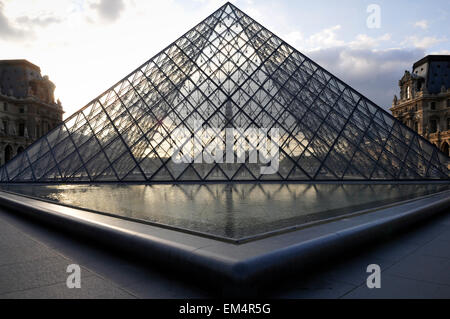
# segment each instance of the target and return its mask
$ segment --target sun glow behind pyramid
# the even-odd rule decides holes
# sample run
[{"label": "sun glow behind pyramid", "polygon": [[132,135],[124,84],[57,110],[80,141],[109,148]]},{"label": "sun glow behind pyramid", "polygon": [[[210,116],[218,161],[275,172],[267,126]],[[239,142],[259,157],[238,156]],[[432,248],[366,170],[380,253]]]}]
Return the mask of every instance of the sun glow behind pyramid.
[{"label": "sun glow behind pyramid", "polygon": [[[228,3],[168,47],[38,141],[0,170],[1,182],[175,182],[269,181],[415,180],[449,179],[448,158],[420,136],[393,118],[383,110],[293,48],[232,5]],[[279,169],[275,174],[262,175],[258,166],[248,163],[174,163],[172,157],[176,141],[173,133],[180,128],[188,129],[195,136],[197,122],[203,123],[203,128],[221,130],[228,128],[278,128],[281,137],[277,143],[280,151]],[[201,148],[206,149],[224,137],[218,131],[216,139],[201,140]]]}]

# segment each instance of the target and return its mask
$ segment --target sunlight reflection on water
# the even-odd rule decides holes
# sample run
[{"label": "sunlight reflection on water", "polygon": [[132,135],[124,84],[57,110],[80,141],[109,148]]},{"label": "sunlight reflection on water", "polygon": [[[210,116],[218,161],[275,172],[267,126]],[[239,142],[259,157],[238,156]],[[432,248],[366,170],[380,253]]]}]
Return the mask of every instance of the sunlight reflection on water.
[{"label": "sunlight reflection on water", "polygon": [[5,190],[69,205],[118,215],[130,218],[147,221],[233,239],[237,239],[336,216],[433,193],[450,189],[448,184],[387,185],[333,184],[217,184],[195,185],[191,184],[173,185],[106,185],[2,185],[1,188]]}]

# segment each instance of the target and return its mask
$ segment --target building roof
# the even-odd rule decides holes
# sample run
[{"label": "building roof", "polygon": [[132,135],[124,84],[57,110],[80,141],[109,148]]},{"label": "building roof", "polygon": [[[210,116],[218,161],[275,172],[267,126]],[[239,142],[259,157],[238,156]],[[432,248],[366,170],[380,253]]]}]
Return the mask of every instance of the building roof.
[{"label": "building roof", "polygon": [[37,71],[41,72],[40,67],[32,63],[25,59],[16,59],[12,60],[0,60],[0,66],[5,65],[22,65],[30,67],[36,70]]},{"label": "building roof", "polygon": [[450,55],[429,55],[425,57],[418,61],[413,65],[413,69],[427,62],[444,61],[450,62]]}]

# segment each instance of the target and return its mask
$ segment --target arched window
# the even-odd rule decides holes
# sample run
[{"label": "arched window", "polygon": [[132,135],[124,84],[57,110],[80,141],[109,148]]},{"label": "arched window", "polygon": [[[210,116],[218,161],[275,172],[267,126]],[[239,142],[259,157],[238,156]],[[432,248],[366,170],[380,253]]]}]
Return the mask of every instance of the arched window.
[{"label": "arched window", "polygon": [[5,163],[11,160],[13,156],[13,150],[11,146],[9,145],[7,145],[5,149]]},{"label": "arched window", "polygon": [[430,124],[429,129],[430,127],[430,133],[436,133],[438,131],[439,119],[437,118],[434,118],[430,119]]},{"label": "arched window", "polygon": [[446,142],[444,142],[441,147],[441,151],[448,156],[450,156],[449,144]]},{"label": "arched window", "polygon": [[411,97],[411,90],[410,86],[407,86],[406,91],[407,100],[408,99],[412,98]]},{"label": "arched window", "polygon": [[9,134],[8,125],[8,120],[6,119],[2,119],[2,125],[3,123],[2,127],[3,125],[2,130],[2,134],[3,132],[6,136],[7,135]]},{"label": "arched window", "polygon": [[25,123],[19,123],[19,136],[23,137],[25,134]]}]

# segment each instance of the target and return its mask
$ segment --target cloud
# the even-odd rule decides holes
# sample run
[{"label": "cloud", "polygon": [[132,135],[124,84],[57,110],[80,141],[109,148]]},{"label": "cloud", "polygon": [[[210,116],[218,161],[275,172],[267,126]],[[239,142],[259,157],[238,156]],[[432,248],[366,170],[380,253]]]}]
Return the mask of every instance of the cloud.
[{"label": "cloud", "polygon": [[374,38],[364,34],[357,35],[354,40],[347,42],[342,40],[338,37],[338,33],[342,28],[340,24],[324,29],[306,38],[300,31],[292,31],[283,37],[290,43],[294,43],[300,47],[312,50],[316,50],[344,46],[348,46],[356,49],[367,48],[374,48],[378,46],[383,42],[391,41],[391,34],[385,34],[379,37]]},{"label": "cloud", "polygon": [[346,46],[307,51],[305,53],[320,65],[338,77],[358,91],[382,107],[388,109],[391,105],[394,94],[398,94],[398,81],[404,73],[405,70],[411,70],[413,62],[417,61],[425,55],[425,51],[421,49],[388,49],[384,50],[362,49],[353,48]]},{"label": "cloud", "polygon": [[445,50],[445,49],[443,50],[436,51],[429,53],[432,55],[450,55],[450,50]]},{"label": "cloud", "polygon": [[390,34],[386,34],[382,36],[375,38],[369,36],[365,34],[361,34],[357,35],[355,40],[351,41],[348,45],[353,48],[358,49],[370,48],[374,48],[378,46],[383,42],[389,41],[391,40],[391,36]]},{"label": "cloud", "polygon": [[423,50],[393,49],[378,50],[379,47],[392,39],[391,34],[385,34],[378,37],[372,37],[366,34],[358,34],[354,39],[347,41],[340,39],[338,33],[342,29],[339,24],[325,29],[308,37],[298,31],[293,31],[283,37],[289,42],[293,43],[295,47],[300,48],[307,55],[323,67],[331,72],[382,107],[388,109],[392,103],[392,99],[397,90],[398,79],[402,76],[405,69],[411,69],[412,63],[423,56]]},{"label": "cloud", "polygon": [[26,34],[25,30],[23,30],[14,26],[4,13],[4,6],[2,2],[0,2],[0,37],[4,40],[19,40],[24,37],[26,36]]},{"label": "cloud", "polygon": [[417,48],[426,49],[432,47],[437,44],[447,41],[447,39],[445,38],[429,37],[423,37],[421,38],[417,36],[408,36],[401,44],[405,46],[413,46]]},{"label": "cloud", "polygon": [[309,46],[318,49],[322,48],[326,48],[340,46],[344,44],[344,41],[340,40],[338,40],[336,32],[341,29],[341,25],[335,25],[335,26],[328,28],[325,29],[321,31],[310,36],[307,41]]},{"label": "cloud", "polygon": [[56,23],[60,23],[64,20],[53,15],[45,14],[41,14],[41,16],[34,16],[22,15],[18,17],[11,16],[9,15],[7,16],[4,3],[0,1],[0,39],[6,41],[10,40],[15,41],[20,41],[25,40],[36,37],[35,28],[39,27],[43,28]]},{"label": "cloud", "polygon": [[298,31],[294,31],[289,33],[283,38],[289,43],[297,43],[302,42],[304,41],[304,37],[302,33]]},{"label": "cloud", "polygon": [[31,18],[27,16],[22,16],[16,19],[17,23],[31,27],[35,27],[36,26],[41,27],[45,27],[52,24],[61,23],[62,19],[53,16],[45,17],[41,17]]},{"label": "cloud", "polygon": [[418,21],[415,23],[415,27],[416,27],[420,28],[424,30],[428,29],[428,21],[426,20],[420,20],[422,21]]},{"label": "cloud", "polygon": [[99,2],[91,4],[91,8],[95,9],[102,20],[106,22],[114,22],[119,19],[121,15],[125,9],[125,5],[124,0],[100,0]]},{"label": "cloud", "polygon": [[[392,41],[392,35],[388,33],[377,37],[373,37],[366,34],[358,34],[352,39],[343,41],[339,33],[342,29],[341,25],[336,25],[324,29],[308,37],[298,31],[292,31],[283,37],[323,67],[379,105],[387,110],[391,107],[393,96],[398,93],[398,81],[403,75],[405,70],[411,70],[413,63],[419,60],[425,56],[428,48],[448,40],[444,38],[410,36],[399,44]],[[437,53],[448,54],[447,49]]]}]

